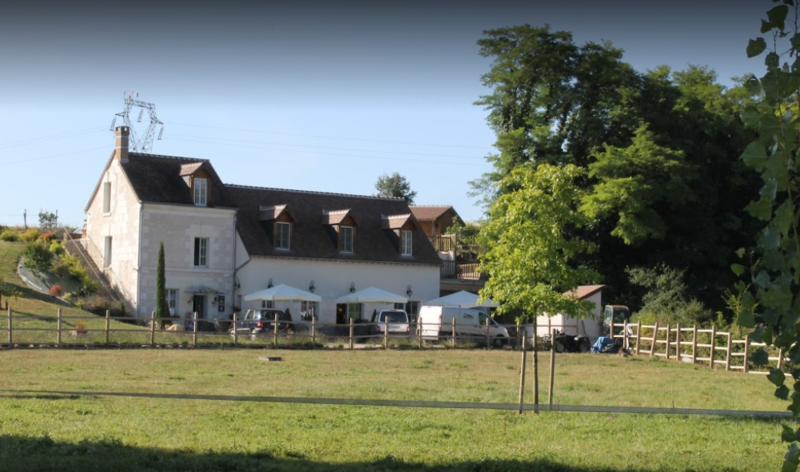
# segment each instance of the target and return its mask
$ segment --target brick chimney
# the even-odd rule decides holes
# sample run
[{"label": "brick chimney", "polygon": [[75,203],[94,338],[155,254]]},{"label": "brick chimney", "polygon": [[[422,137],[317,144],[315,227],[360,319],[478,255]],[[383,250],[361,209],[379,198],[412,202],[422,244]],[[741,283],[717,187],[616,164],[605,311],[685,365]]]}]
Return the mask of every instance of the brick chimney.
[{"label": "brick chimney", "polygon": [[115,128],[115,153],[114,158],[123,163],[127,163],[128,159],[130,128],[126,126],[119,126]]}]

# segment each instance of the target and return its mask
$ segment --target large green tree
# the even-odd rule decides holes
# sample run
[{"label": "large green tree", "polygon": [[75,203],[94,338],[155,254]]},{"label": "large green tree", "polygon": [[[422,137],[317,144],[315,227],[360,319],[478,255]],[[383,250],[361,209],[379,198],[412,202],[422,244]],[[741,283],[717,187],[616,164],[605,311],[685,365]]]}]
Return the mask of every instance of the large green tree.
[{"label": "large green tree", "polygon": [[578,235],[598,245],[598,250],[582,260],[602,274],[608,299],[638,308],[643,294],[631,283],[625,267],[655,268],[663,264],[685,274],[689,295],[716,310],[724,309],[722,295],[735,279],[728,269],[730,253],[750,239],[756,228],[739,214],[748,193],[757,187],[757,181],[737,158],[750,136],[737,117],[747,100],[740,87],[729,90],[717,83],[716,74],[707,68],[694,66],[675,72],[664,66],[640,73],[623,61],[623,52],[607,42],[576,45],[570,33],[525,25],[487,31],[479,43],[480,53],[494,61],[482,81],[492,91],[475,102],[488,110],[487,122],[497,135],[496,153],[487,157],[494,169],[473,182],[473,194],[481,196],[488,208],[502,194],[514,191],[514,181],[503,179],[519,166],[548,164],[560,166],[572,164],[589,171],[576,182],[584,191],[582,210],[592,220]]},{"label": "large green tree", "polygon": [[[800,172],[798,165],[800,150],[800,118],[797,113],[800,102],[800,29],[797,22],[800,13],[791,0],[785,0],[767,12],[767,20],[762,20],[761,33],[771,33],[771,46],[762,38],[751,40],[747,49],[748,56],[753,57],[768,51],[765,57],[766,73],[760,78],[752,77],[746,84],[757,100],[746,108],[742,116],[743,121],[758,132],[758,138],[749,145],[741,156],[743,161],[761,176],[762,186],[745,210],[763,225],[754,243],[738,252],[742,262],[732,266],[736,274],[749,276],[736,287],[741,295],[738,324],[755,329],[750,338],[784,350],[788,357],[782,369],[771,368],[768,378],[776,387],[775,396],[791,402],[788,408],[796,417],[800,416]],[[800,459],[800,432],[794,425],[783,425],[782,439],[790,444],[782,470],[788,472],[797,470]],[[768,353],[760,348],[749,360],[763,366],[768,363]],[[792,17],[787,26],[787,17],[791,11]],[[787,61],[781,64],[782,51]]]},{"label": "large green tree", "polygon": [[161,326],[163,328],[166,318],[170,317],[169,307],[167,299],[166,288],[165,265],[164,244],[161,240],[159,247],[157,266],[156,295],[156,318],[160,320]]}]

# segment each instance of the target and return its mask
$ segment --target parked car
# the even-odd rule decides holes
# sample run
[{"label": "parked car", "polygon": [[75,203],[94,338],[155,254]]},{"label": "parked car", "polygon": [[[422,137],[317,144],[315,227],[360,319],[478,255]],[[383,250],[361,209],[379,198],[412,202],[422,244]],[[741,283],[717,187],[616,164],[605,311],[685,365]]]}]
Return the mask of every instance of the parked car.
[{"label": "parked car", "polygon": [[[278,332],[283,333],[294,332],[294,326],[290,315],[279,309],[248,309],[243,318],[236,321],[236,333],[240,336],[255,336],[272,334],[274,331],[275,317],[277,314],[278,320]],[[229,334],[233,335],[233,329],[232,327]]]},{"label": "parked car", "polygon": [[388,329],[388,335],[394,335],[398,334],[407,335],[410,333],[410,326],[408,314],[403,309],[387,309],[379,312],[372,321],[371,332],[372,335],[384,335]]}]

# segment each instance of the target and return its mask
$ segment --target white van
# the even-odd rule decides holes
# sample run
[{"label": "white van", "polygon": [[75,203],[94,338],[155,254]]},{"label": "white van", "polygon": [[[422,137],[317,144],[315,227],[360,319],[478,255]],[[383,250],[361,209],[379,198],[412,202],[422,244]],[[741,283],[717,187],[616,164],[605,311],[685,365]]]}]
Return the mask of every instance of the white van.
[{"label": "white van", "polygon": [[479,308],[444,307],[440,306],[427,306],[423,305],[419,311],[420,334],[422,339],[433,340],[444,340],[452,337],[452,327],[455,318],[457,338],[467,338],[479,342],[486,342],[487,330],[486,324],[488,319],[489,326],[488,331],[490,344],[496,347],[500,347],[509,342],[510,337],[506,328],[500,325],[486,313]]}]

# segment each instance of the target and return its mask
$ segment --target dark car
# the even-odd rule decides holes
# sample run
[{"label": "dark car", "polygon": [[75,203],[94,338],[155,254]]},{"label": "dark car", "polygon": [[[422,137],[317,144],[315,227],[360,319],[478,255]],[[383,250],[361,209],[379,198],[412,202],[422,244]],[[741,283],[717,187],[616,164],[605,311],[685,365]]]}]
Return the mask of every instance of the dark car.
[{"label": "dark car", "polygon": [[[237,335],[241,336],[245,336],[249,335],[254,336],[274,333],[274,325],[276,314],[278,321],[278,333],[284,333],[293,332],[294,328],[290,314],[278,309],[262,309],[258,310],[250,309],[245,313],[244,317],[236,322],[236,327]],[[233,327],[229,332],[233,335]]]}]

